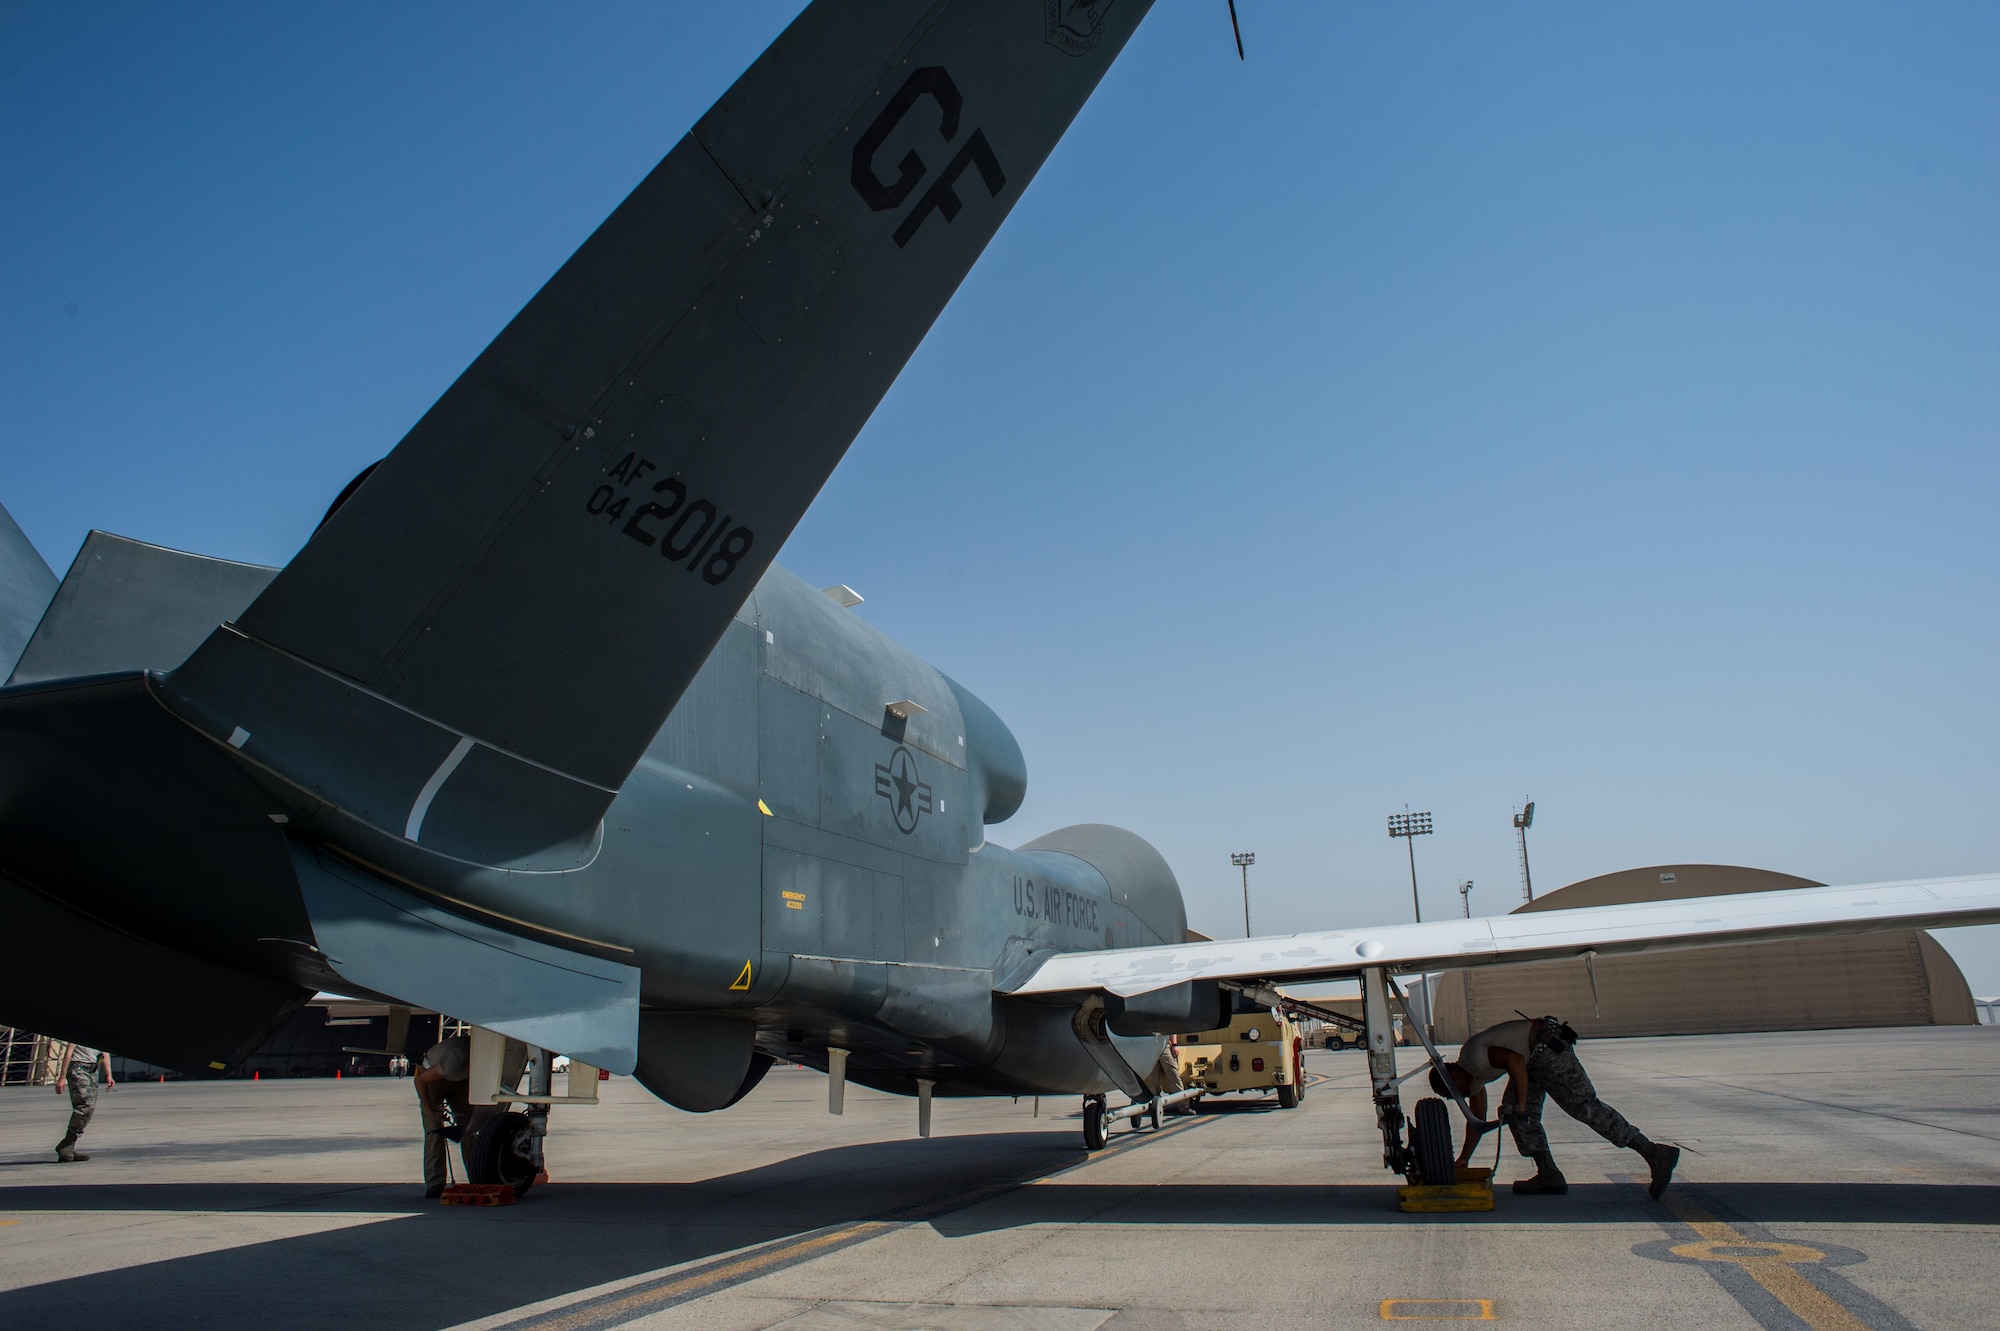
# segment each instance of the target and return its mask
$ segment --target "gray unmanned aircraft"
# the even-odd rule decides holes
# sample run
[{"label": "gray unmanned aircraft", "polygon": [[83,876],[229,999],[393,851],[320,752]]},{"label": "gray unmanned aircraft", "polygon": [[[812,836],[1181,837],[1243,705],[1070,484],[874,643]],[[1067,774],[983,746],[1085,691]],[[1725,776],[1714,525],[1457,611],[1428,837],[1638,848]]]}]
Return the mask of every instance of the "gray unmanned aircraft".
[{"label": "gray unmanned aircraft", "polygon": [[[1084,824],[1009,850],[986,839],[1023,801],[1026,763],[1008,727],[974,695],[769,561],[1145,13],[1147,0],[821,0],[803,12],[530,301],[384,460],[355,479],[287,567],[248,567],[93,532],[60,585],[9,520],[0,529],[0,893],[0,1019],[200,1074],[223,1074],[318,989],[451,1013],[474,1023],[477,1090],[532,1107],[499,1117],[474,1173],[513,1181],[539,1154],[552,1054],[625,1073],[691,1112],[732,1105],[780,1058],[904,1095],[1081,1095],[1088,1141],[1100,1145],[1110,1089],[1158,1108],[1144,1078],[1166,1034],[1218,1027],[1231,1005],[1279,1003],[1278,982],[1360,977],[1386,1163],[1414,1176],[1388,1035],[1395,973],[1809,934],[2000,920],[2000,879],[1986,878],[1765,894],[1217,943],[1188,943],[1182,895],[1167,863],[1132,832]],[[534,1051],[526,1094],[500,1072],[509,1040]]]}]

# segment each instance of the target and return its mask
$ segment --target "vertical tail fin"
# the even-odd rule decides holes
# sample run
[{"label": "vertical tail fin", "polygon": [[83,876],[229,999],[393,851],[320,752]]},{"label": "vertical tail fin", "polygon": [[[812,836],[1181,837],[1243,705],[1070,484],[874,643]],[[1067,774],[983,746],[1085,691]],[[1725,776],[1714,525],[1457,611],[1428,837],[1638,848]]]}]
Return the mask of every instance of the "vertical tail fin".
[{"label": "vertical tail fin", "polygon": [[57,578],[4,506],[0,506],[0,681],[10,673],[56,591]]},{"label": "vertical tail fin", "polygon": [[1150,0],[1058,5],[1054,0],[818,0],[790,26],[578,250],[242,614],[176,670],[165,704],[217,740],[236,734],[245,755],[377,828],[463,859],[500,864],[561,844],[587,855],[599,818],[825,481],[1146,12]]}]

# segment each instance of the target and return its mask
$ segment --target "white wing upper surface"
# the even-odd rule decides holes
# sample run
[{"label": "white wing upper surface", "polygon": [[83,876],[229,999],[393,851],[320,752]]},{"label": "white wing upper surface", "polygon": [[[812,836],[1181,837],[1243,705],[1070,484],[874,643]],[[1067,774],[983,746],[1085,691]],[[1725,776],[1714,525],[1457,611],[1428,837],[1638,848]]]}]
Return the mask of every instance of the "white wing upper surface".
[{"label": "white wing upper surface", "polygon": [[1351,977],[1372,966],[1402,972],[1549,960],[1842,934],[2000,922],[2000,875],[1951,878],[1736,894],[1278,936],[1053,955],[1010,993],[1033,994],[1104,990],[1127,998],[1195,979],[1234,979],[1303,982]]}]

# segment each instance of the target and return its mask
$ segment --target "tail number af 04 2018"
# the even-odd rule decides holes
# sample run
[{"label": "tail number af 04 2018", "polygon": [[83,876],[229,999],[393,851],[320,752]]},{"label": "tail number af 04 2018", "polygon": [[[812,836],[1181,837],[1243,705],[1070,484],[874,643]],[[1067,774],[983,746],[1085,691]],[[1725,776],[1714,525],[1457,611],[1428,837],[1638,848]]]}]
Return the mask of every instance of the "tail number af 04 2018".
[{"label": "tail number af 04 2018", "polygon": [[[667,476],[645,484],[648,474],[658,470],[655,463],[631,451],[605,473],[607,482],[597,486],[585,503],[586,512],[618,529],[638,544],[655,550],[671,565],[682,565],[711,585],[719,585],[729,577],[754,543],[754,533],[745,526],[731,526],[731,514],[719,513],[716,504],[705,498],[691,498],[687,485],[677,477]],[[654,497],[636,503],[648,493]]]},{"label": "tail number af 04 2018", "polygon": [[[957,137],[963,106],[963,96],[943,67],[931,66],[914,69],[855,144],[851,165],[851,183],[872,211],[883,212],[899,209],[929,171],[924,161],[914,149],[907,151],[896,165],[897,175],[893,181],[884,181],[877,173],[875,158],[893,132],[922,98],[929,97],[939,109],[939,136],[947,145]],[[968,169],[975,167],[990,196],[997,198],[1007,179],[982,130],[975,129],[898,226],[892,237],[899,248],[905,248],[931,213],[941,213],[947,222],[955,220],[963,206],[954,186]]]}]

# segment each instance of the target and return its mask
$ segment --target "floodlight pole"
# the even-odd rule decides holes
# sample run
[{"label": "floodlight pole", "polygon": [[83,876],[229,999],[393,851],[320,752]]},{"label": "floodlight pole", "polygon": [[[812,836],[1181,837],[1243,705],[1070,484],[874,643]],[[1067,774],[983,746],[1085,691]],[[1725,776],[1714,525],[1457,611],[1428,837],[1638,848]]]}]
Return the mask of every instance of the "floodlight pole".
[{"label": "floodlight pole", "polygon": [[[1421,907],[1414,861],[1414,837],[1432,833],[1430,812],[1410,813],[1405,805],[1405,814],[1388,816],[1388,831],[1391,838],[1400,837],[1405,839],[1409,855],[1414,913],[1417,923],[1421,924]],[[1414,1011],[1409,1013],[1412,1022],[1420,1021],[1429,1035],[1434,1037],[1435,1029],[1431,1014],[1431,995],[1428,972],[1419,976],[1419,988],[1424,997],[1421,1019]]]},{"label": "floodlight pole", "polygon": [[1413,914],[1417,923],[1421,923],[1421,908],[1414,863],[1414,836],[1408,836],[1406,840],[1412,884],[1413,904]]},{"label": "floodlight pole", "polygon": [[1255,852],[1239,852],[1231,854],[1231,862],[1240,869],[1242,873],[1245,926],[1246,938],[1252,937],[1250,905],[1247,883],[1247,869],[1256,862]]},{"label": "floodlight pole", "polygon": [[1523,809],[1514,814],[1513,823],[1518,837],[1523,879],[1525,901],[1530,904],[1534,900],[1526,836],[1526,832],[1532,824],[1535,808],[1533,800],[1527,800]]},{"label": "floodlight pole", "polygon": [[1417,923],[1421,923],[1421,907],[1414,861],[1414,837],[1432,833],[1431,816],[1428,811],[1414,814],[1406,812],[1400,815],[1389,815],[1388,820],[1388,831],[1391,838],[1404,837],[1408,849],[1414,911]]},{"label": "floodlight pole", "polygon": [[1462,899],[1463,913],[1465,918],[1470,919],[1469,895],[1474,885],[1473,880],[1464,880],[1458,889]]}]

